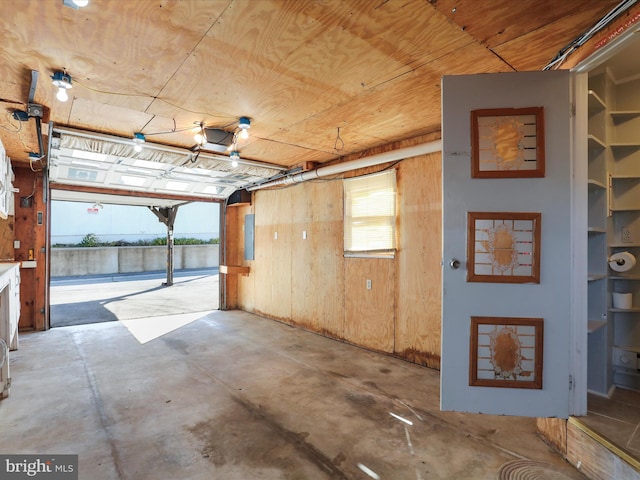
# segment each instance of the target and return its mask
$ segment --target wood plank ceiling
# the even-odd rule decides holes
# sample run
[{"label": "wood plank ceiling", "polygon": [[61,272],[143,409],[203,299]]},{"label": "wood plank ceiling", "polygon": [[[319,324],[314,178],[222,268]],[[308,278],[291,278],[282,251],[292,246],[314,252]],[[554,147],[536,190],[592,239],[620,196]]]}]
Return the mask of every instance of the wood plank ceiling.
[{"label": "wood plank ceiling", "polygon": [[[441,75],[542,69],[560,49],[581,34],[617,4],[619,0],[428,0],[90,0],[89,6],[76,10],[63,6],[63,0],[2,0],[0,60],[0,103],[6,114],[0,115],[0,138],[13,162],[28,162],[28,152],[38,152],[34,121],[19,122],[10,117],[14,109],[26,109],[32,69],[40,72],[34,102],[45,106],[44,122],[53,121],[55,125],[131,138],[134,132],[145,132],[147,140],[171,146],[192,148],[195,123],[232,130],[241,115],[252,118],[251,136],[241,147],[241,157],[291,167],[307,162],[329,162],[345,155],[440,130],[440,81]],[[50,75],[64,68],[74,78],[67,103],[57,102]]]}]

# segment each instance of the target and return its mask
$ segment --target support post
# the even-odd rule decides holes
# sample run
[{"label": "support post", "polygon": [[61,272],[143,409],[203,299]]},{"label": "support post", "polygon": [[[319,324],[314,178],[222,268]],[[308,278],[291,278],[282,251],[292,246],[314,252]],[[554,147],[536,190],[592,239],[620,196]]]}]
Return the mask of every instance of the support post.
[{"label": "support post", "polygon": [[164,286],[173,286],[174,258],[174,242],[173,225],[170,226],[167,226],[167,278]]},{"label": "support post", "polygon": [[155,214],[159,221],[167,226],[167,266],[166,271],[167,277],[166,282],[163,283],[164,286],[173,286],[174,254],[174,224],[179,205],[176,205],[171,207],[155,207],[149,206],[148,208]]}]

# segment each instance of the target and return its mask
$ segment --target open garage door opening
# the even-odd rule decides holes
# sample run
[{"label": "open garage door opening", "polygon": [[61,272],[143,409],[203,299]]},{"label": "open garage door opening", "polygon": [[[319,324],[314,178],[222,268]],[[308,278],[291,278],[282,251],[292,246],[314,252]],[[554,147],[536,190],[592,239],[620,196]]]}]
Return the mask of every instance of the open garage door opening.
[{"label": "open garage door opening", "polygon": [[[189,150],[148,141],[136,142],[126,138],[54,126],[50,141],[50,155],[44,191],[50,193],[49,213],[46,218],[48,249],[51,253],[46,278],[50,279],[48,285],[44,327],[50,327],[166,315],[181,315],[220,309],[221,295],[218,279],[221,245],[215,242],[224,237],[221,225],[221,205],[238,202],[231,198],[244,191],[246,186],[273,179],[285,170],[281,166],[223,155],[228,146],[207,141]],[[72,298],[83,289],[86,297]],[[202,291],[195,287],[205,281]],[[123,288],[125,279],[131,288]],[[215,283],[206,285],[207,278]]]},{"label": "open garage door opening", "polygon": [[[56,327],[113,321],[122,321],[142,343],[219,309],[219,249],[220,203],[172,202],[156,206],[132,205],[133,200],[121,197],[117,201],[123,204],[107,203],[115,200],[96,196],[95,201],[89,201],[86,192],[84,201],[55,200],[57,196],[68,197],[68,192],[58,196],[55,189],[52,193],[51,213],[50,326]],[[147,325],[148,318],[154,318],[154,325]],[[164,321],[158,322],[159,315]]]}]

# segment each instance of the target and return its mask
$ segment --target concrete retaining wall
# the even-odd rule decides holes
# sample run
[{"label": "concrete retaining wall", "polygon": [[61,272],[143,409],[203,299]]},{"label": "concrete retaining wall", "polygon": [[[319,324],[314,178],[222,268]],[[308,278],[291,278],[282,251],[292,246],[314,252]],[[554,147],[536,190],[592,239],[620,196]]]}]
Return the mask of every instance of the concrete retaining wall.
[{"label": "concrete retaining wall", "polygon": [[[97,247],[75,248],[51,248],[51,277],[128,273],[166,270],[166,246],[150,246],[148,247]],[[219,267],[219,245],[180,245],[174,247],[174,270]]]}]

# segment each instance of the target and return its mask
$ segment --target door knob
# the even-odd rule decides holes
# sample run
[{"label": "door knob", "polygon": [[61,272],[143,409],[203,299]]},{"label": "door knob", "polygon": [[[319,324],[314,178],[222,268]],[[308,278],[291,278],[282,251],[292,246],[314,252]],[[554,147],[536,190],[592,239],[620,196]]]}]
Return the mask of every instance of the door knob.
[{"label": "door knob", "polygon": [[454,258],[455,259],[451,259],[449,263],[451,269],[455,270],[459,268],[460,266],[460,262],[459,260]]}]

